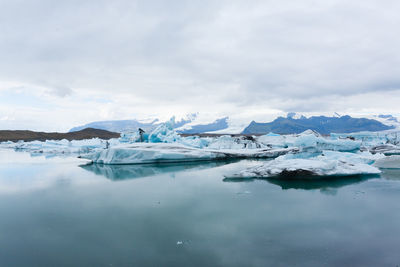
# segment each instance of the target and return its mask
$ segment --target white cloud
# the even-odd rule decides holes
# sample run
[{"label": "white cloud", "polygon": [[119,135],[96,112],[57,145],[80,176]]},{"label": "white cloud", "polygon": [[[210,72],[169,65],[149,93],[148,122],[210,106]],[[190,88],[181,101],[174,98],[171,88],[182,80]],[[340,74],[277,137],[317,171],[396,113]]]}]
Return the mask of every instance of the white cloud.
[{"label": "white cloud", "polygon": [[[210,112],[221,115],[260,117],[291,111],[324,113],[338,110],[342,113],[359,112],[400,113],[397,103],[388,99],[398,99],[400,86],[400,36],[396,34],[400,24],[399,1],[358,0],[350,2],[342,0],[315,1],[305,0],[287,2],[274,0],[260,1],[61,1],[40,0],[32,2],[4,0],[0,4],[0,92],[9,98],[19,89],[27,97],[10,101],[0,99],[2,118],[14,113],[18,115],[14,121],[0,121],[0,128],[37,126],[42,129],[68,129],[76,124],[94,120],[160,116],[164,118],[194,112]],[[36,101],[27,101],[31,95]]]}]

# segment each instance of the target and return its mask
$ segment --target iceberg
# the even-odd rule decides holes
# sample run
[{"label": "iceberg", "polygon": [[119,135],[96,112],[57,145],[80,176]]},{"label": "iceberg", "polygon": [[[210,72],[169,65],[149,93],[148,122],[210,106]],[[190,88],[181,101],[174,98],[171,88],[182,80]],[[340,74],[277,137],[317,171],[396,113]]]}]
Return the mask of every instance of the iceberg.
[{"label": "iceberg", "polygon": [[180,135],[174,129],[174,120],[160,125],[150,133],[141,135],[137,132],[131,132],[123,133],[120,138],[106,141],[97,138],[77,141],[55,140],[24,142],[4,142],[0,144],[1,148],[11,149],[28,152],[33,156],[43,155],[50,157],[57,155],[77,156],[87,159],[92,163],[103,164],[122,164],[167,163],[209,161],[235,159],[249,159],[253,158],[276,159],[256,167],[245,170],[235,176],[241,177],[250,176],[250,177],[293,176],[302,174],[312,176],[334,176],[377,173],[379,168],[396,168],[398,159],[394,157],[386,157],[392,155],[400,155],[399,139],[397,133],[369,133],[349,134],[332,134],[328,136],[323,136],[313,130],[308,130],[300,134],[282,135],[271,133],[257,137],[248,135],[238,136],[229,135],[201,137]]},{"label": "iceberg", "polygon": [[389,144],[397,145],[400,144],[400,135],[398,131],[399,130],[388,130],[390,131],[374,132],[361,132],[344,134],[332,133],[330,135],[332,139],[345,138],[361,141],[363,147],[370,147],[382,145]]},{"label": "iceberg", "polygon": [[29,152],[32,156],[39,155],[55,156],[56,155],[76,155],[88,153],[98,149],[103,149],[116,144],[117,142],[119,143],[117,139],[111,139],[107,141],[96,138],[91,139],[81,140],[75,140],[69,141],[65,139],[61,140],[47,140],[43,142],[41,141],[32,141],[28,142],[20,141],[15,143],[11,142],[3,143],[2,142],[1,147],[9,149],[13,149],[18,152],[18,151]]},{"label": "iceberg", "polygon": [[111,147],[107,149],[99,150],[92,153],[81,155],[81,157],[91,160],[93,163],[104,164],[132,164],[155,163],[187,162],[231,159],[254,158],[274,158],[284,154],[297,152],[293,148],[279,149],[231,149],[221,150],[201,149],[190,147],[175,143],[176,144],[162,143],[138,143],[129,145]]},{"label": "iceberg", "polygon": [[286,140],[286,136],[270,133],[269,134],[263,135],[257,138],[257,141],[262,144],[266,146],[273,147],[288,147],[287,141]]},{"label": "iceberg", "polygon": [[372,147],[369,149],[371,153],[375,154],[376,153],[381,153],[387,156],[394,155],[400,155],[400,146],[395,145],[391,144],[383,144],[385,145],[380,145]]},{"label": "iceberg", "polygon": [[376,167],[384,169],[400,169],[400,155],[393,155],[391,156],[387,156],[376,160],[374,164],[372,164]]},{"label": "iceberg", "polygon": [[298,147],[301,151],[311,153],[318,153],[324,150],[329,150],[346,152],[359,150],[361,146],[361,141],[348,138],[344,137],[325,137],[314,131],[310,130],[307,130],[302,133],[295,135],[282,135],[272,134],[272,133],[258,137],[257,141],[264,145],[272,147]]},{"label": "iceberg", "polygon": [[266,163],[243,170],[228,178],[268,178],[273,177],[296,178],[300,178],[304,179],[325,176],[348,176],[359,175],[378,174],[382,171],[375,167],[364,163],[357,163],[336,159],[321,155],[317,157],[308,159],[286,159],[282,157],[266,162]]},{"label": "iceberg", "polygon": [[313,131],[307,130],[299,135],[295,140],[293,145],[302,148],[302,151],[316,151],[314,152],[325,150],[329,150],[345,152],[359,150],[361,145],[361,141],[359,141],[348,139],[329,139],[324,137]]},{"label": "iceberg", "polygon": [[233,137],[229,135],[224,135],[213,139],[208,142],[207,148],[212,149],[254,149],[265,148],[270,147],[260,143],[254,138],[250,136],[247,136]]},{"label": "iceberg", "polygon": [[181,137],[180,135],[176,133],[177,132],[173,130],[173,121],[169,121],[171,122],[164,123],[160,125],[148,135],[148,142],[153,143],[172,143],[180,141]]}]

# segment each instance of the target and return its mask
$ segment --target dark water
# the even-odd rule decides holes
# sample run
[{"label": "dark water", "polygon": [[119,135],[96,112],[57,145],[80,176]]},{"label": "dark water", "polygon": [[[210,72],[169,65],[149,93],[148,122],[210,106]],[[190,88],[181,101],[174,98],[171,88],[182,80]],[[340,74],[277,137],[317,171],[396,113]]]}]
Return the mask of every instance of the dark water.
[{"label": "dark water", "polygon": [[238,182],[224,181],[224,176],[258,162],[244,161],[237,162],[169,165],[123,166],[91,166],[82,168],[70,159],[61,160],[57,159],[30,158],[28,154],[18,154],[2,151],[0,155],[1,160],[0,169],[0,266],[396,266],[400,265],[400,171],[384,171],[381,177],[358,177],[325,181],[294,182],[277,180],[257,180]]}]

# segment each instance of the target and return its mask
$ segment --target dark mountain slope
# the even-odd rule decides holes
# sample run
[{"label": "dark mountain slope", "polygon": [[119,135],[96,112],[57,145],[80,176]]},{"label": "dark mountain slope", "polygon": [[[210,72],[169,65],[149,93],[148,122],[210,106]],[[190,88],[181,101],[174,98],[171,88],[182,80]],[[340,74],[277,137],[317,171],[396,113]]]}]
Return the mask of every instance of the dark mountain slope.
[{"label": "dark mountain slope", "polygon": [[242,134],[263,134],[271,132],[282,134],[287,134],[300,133],[308,129],[316,131],[322,134],[339,133],[347,133],[363,131],[380,131],[395,128],[392,126],[388,126],[378,121],[364,118],[353,118],[349,116],[336,117],[314,116],[309,118],[303,117],[296,119],[289,117],[288,118],[280,117],[269,123],[258,123],[253,121],[243,130]]},{"label": "dark mountain slope", "polygon": [[40,141],[51,140],[59,140],[63,139],[72,140],[78,140],[95,138],[106,139],[116,138],[120,137],[120,133],[111,132],[99,129],[87,128],[82,130],[73,132],[65,133],[52,132],[52,133],[41,132],[37,132],[25,130],[0,130],[0,142],[7,141],[17,141],[21,140],[26,141],[32,141],[36,140]]}]

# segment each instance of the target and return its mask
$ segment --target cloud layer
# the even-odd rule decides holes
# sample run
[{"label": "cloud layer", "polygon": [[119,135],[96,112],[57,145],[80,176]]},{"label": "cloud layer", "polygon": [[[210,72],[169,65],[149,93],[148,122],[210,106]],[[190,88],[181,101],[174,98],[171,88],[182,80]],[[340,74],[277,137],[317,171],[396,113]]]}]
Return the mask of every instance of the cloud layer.
[{"label": "cloud layer", "polygon": [[210,112],[220,115],[240,116],[244,114],[261,117],[276,112],[297,111],[301,112],[382,113],[400,114],[398,103],[400,96],[400,37],[397,33],[400,23],[398,12],[400,5],[399,1],[351,1],[337,0],[319,1],[303,0],[286,2],[280,1],[76,1],[52,1],[48,0],[28,1],[0,1],[0,128],[32,128],[65,130],[77,124],[93,120],[157,116],[165,117],[193,112]]}]

